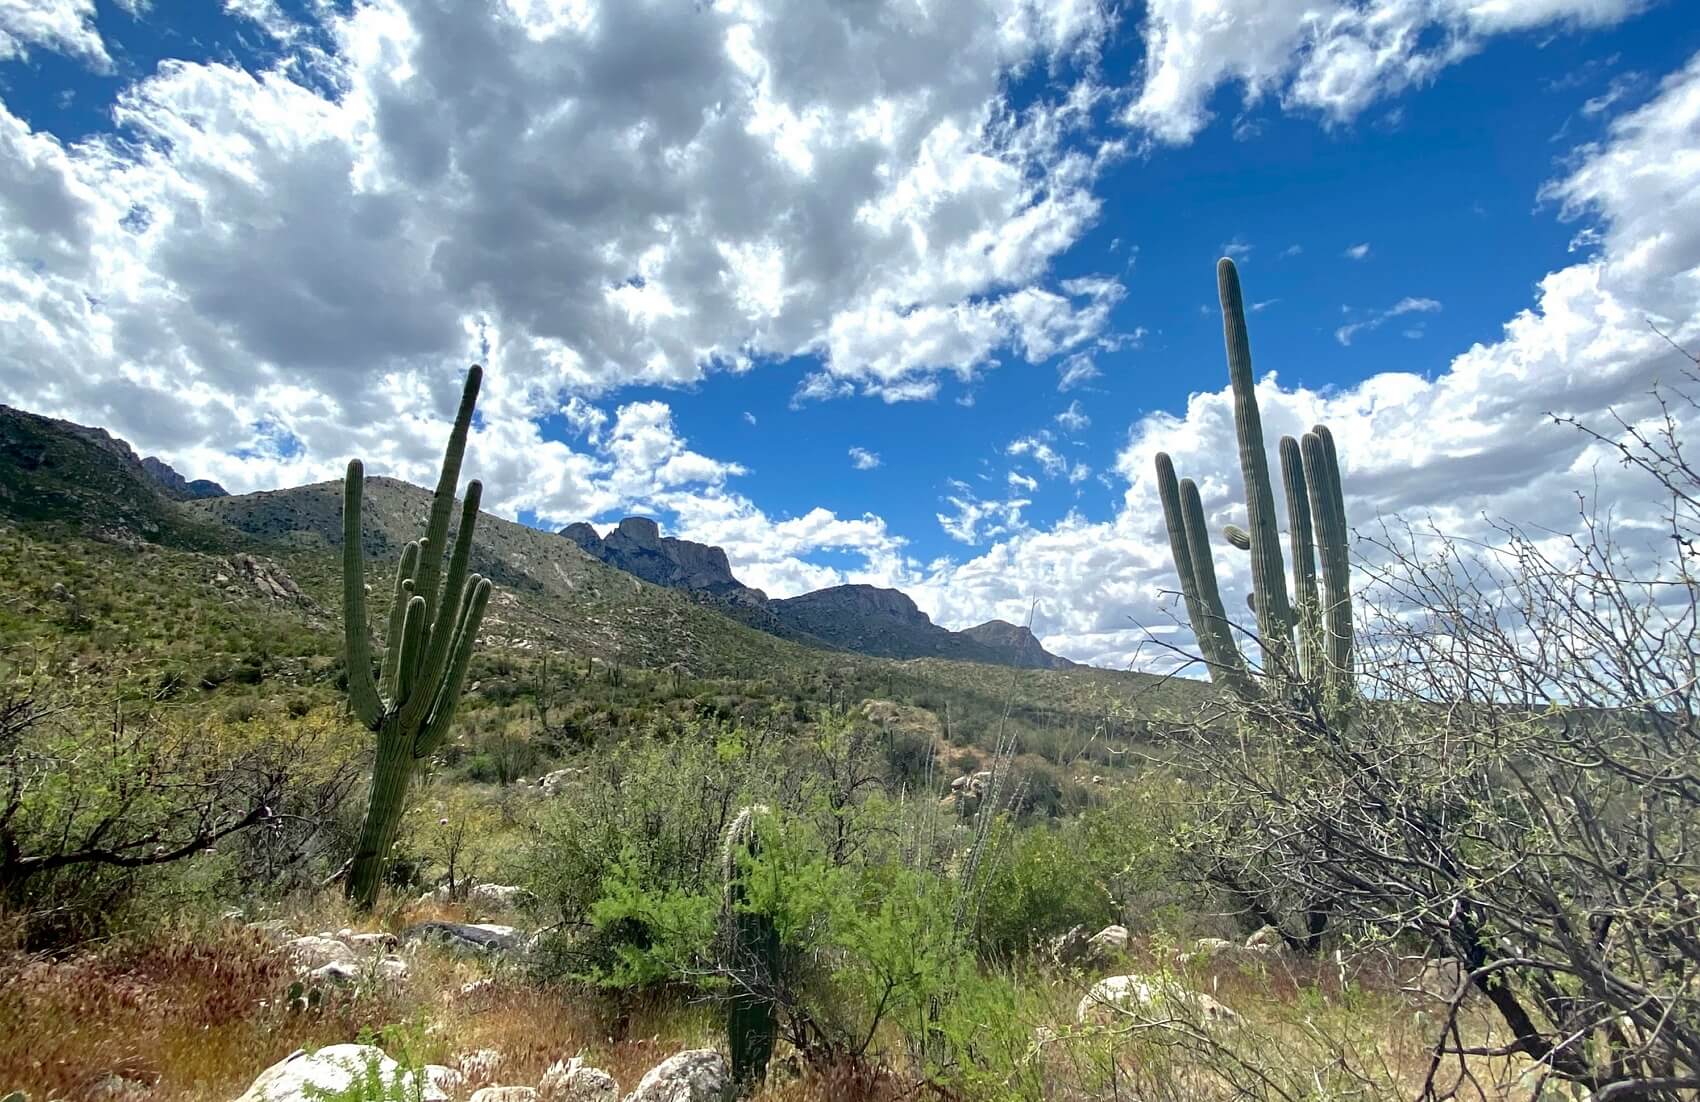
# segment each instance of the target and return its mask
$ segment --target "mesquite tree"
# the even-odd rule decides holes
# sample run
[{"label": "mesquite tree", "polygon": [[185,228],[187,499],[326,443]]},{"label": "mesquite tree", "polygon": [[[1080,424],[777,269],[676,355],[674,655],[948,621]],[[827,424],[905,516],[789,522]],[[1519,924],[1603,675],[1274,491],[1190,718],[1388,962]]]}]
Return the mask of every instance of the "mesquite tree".
[{"label": "mesquite tree", "polygon": [[381,672],[374,676],[365,603],[361,517],[364,478],[361,460],[351,460],[347,468],[343,524],[343,567],[346,653],[349,699],[354,714],[377,737],[369,806],[346,882],[346,895],[364,909],[375,904],[386,859],[399,829],[407,787],[418,761],[432,754],[448,734],[462,690],[473,645],[490,596],[491,582],[467,571],[481,494],[481,482],[468,483],[454,546],[444,571],[444,553],[459,473],[482,373],[476,364],[469,370],[432,503],[426,535],[404,547],[396,574]]},{"label": "mesquite tree", "polygon": [[1156,455],[1159,493],[1187,614],[1212,679],[1246,700],[1263,695],[1266,685],[1284,699],[1295,686],[1314,690],[1323,702],[1337,705],[1353,692],[1353,630],[1347,529],[1336,449],[1330,430],[1318,424],[1300,440],[1282,436],[1279,452],[1288,518],[1296,609],[1288,595],[1274,495],[1258,406],[1241,290],[1235,265],[1226,257],[1218,262],[1218,281],[1249,530],[1230,525],[1224,533],[1230,544],[1251,554],[1252,604],[1263,658],[1259,677],[1254,677],[1240,649],[1219,592],[1203,509],[1196,484],[1190,479],[1178,480],[1169,455]]}]

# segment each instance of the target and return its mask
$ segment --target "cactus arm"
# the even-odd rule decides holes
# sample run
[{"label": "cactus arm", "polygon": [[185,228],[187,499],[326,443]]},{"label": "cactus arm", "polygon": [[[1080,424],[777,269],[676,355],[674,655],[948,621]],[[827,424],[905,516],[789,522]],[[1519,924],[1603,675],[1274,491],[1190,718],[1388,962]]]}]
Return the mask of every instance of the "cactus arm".
[{"label": "cactus arm", "polygon": [[465,588],[461,612],[455,629],[450,661],[437,691],[432,710],[414,740],[414,757],[419,758],[429,756],[445,739],[452,725],[467,675],[471,655],[492,589],[492,583],[487,579],[474,575]]},{"label": "cactus arm", "polygon": [[1290,436],[1283,436],[1278,445],[1286,496],[1298,629],[1298,664],[1301,677],[1314,678],[1320,666],[1316,657],[1321,642],[1314,541],[1311,517],[1312,502],[1308,494],[1300,443]]},{"label": "cactus arm", "polygon": [[364,475],[362,461],[355,459],[348,464],[345,478],[343,516],[343,556],[345,659],[351,709],[362,724],[374,731],[381,721],[383,706],[372,674],[368,616],[366,608],[361,529]]},{"label": "cactus arm", "polygon": [[421,560],[414,593],[425,598],[428,618],[442,602],[458,601],[460,594],[446,594],[439,602],[438,583],[451,515],[453,511],[460,469],[483,370],[474,364],[468,371],[461,401],[446,449],[438,483],[433,496],[424,549]]},{"label": "cactus arm", "polygon": [[413,591],[414,579],[421,551],[418,541],[411,541],[403,549],[395,576],[390,613],[386,635],[386,648],[379,687],[380,697],[389,702],[397,702],[396,683],[401,650],[400,645],[406,608]]},{"label": "cactus arm", "polygon": [[1322,568],[1323,599],[1321,609],[1327,665],[1324,670],[1324,682],[1331,696],[1338,698],[1351,692],[1353,632],[1347,535],[1345,531],[1343,502],[1334,490],[1338,483],[1329,470],[1328,438],[1314,431],[1305,435],[1302,447],[1316,529],[1316,542]]},{"label": "cactus arm", "polygon": [[418,676],[418,691],[402,702],[401,727],[407,731],[417,731],[436,704],[439,688],[452,646],[459,644],[458,633],[466,608],[467,589],[466,581],[471,549],[481,498],[481,482],[474,480],[467,487],[459,527],[444,583],[442,601],[428,639],[426,652]]},{"label": "cactus arm", "polygon": [[1292,649],[1292,614],[1286,591],[1283,559],[1259,411],[1241,291],[1236,268],[1231,260],[1225,257],[1218,262],[1218,281],[1235,419],[1248,514],[1253,590],[1257,596],[1257,615],[1266,668],[1272,672],[1282,670]]},{"label": "cactus arm", "polygon": [[405,613],[398,658],[397,700],[406,700],[414,690],[416,673],[419,665],[416,656],[422,643],[425,619],[425,599],[416,593],[408,599]]},{"label": "cactus arm", "polygon": [[1173,559],[1180,578],[1182,597],[1198,646],[1213,677],[1223,661],[1215,646],[1217,635],[1210,630],[1210,623],[1201,600],[1190,548],[1188,543],[1184,516],[1177,479],[1171,458],[1165,453],[1157,453],[1156,462],[1158,489]]},{"label": "cactus arm", "polygon": [[1197,485],[1190,479],[1182,479],[1179,485],[1179,498],[1190,560],[1201,611],[1201,624],[1195,624],[1195,631],[1201,631],[1200,638],[1207,634],[1211,639],[1201,647],[1211,665],[1212,680],[1224,683],[1238,695],[1249,699],[1256,695],[1241,654],[1235,642],[1220,594],[1208,542],[1208,532]]},{"label": "cactus arm", "polygon": [[1249,532],[1235,524],[1229,524],[1223,527],[1223,535],[1227,542],[1237,549],[1244,551],[1251,549],[1251,538]]}]

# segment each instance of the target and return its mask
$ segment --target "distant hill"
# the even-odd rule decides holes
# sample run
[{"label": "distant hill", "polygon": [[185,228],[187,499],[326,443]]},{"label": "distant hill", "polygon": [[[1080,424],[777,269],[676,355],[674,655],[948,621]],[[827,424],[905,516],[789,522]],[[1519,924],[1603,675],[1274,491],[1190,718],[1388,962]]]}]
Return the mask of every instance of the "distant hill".
[{"label": "distant hill", "polygon": [[957,633],[1003,654],[1015,656],[1011,664],[1027,668],[1063,669],[1074,667],[1076,663],[1048,652],[1029,628],[998,619],[994,619]]},{"label": "distant hill", "polygon": [[652,583],[690,592],[748,625],[792,641],[880,657],[905,658],[937,657],[1038,669],[1063,669],[1075,664],[1049,653],[1028,630],[997,619],[959,633],[935,624],[903,592],[864,585],[839,586],[784,599],[769,599],[763,591],[743,585],[733,574],[723,548],[661,535],[654,519],[627,516],[604,538],[588,523],[578,522],[558,532],[594,558]]},{"label": "distant hill", "polygon": [[[841,586],[776,601],[735,578],[723,549],[661,535],[653,519],[628,517],[604,538],[587,524],[572,525],[555,535],[485,514],[480,518],[472,567],[498,583],[485,631],[491,639],[522,647],[549,643],[615,661],[708,668],[778,658],[776,648],[795,645],[897,659],[938,658],[1037,669],[1063,669],[1072,664],[1047,652],[1028,631],[996,620],[961,633],[936,625],[902,592],[861,585]],[[335,607],[342,492],[338,481],[234,496],[208,480],[188,480],[156,457],[141,458],[128,444],[105,431],[0,406],[0,516],[65,524],[106,541],[140,541],[222,554],[245,553],[275,557],[323,607]],[[392,479],[368,479],[363,540],[373,592],[380,595],[402,546],[423,531],[431,491]]]}]

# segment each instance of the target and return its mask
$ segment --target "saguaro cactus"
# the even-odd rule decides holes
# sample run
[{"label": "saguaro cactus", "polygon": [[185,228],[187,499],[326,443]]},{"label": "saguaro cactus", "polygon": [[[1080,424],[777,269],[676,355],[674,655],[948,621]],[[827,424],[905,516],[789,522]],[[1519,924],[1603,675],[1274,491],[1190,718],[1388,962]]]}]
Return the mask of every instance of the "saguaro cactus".
[{"label": "saguaro cactus", "polygon": [[353,458],[347,467],[343,521],[343,567],[346,659],[349,698],[353,714],[376,735],[376,757],[367,812],[346,882],[346,895],[363,909],[376,902],[383,869],[400,824],[407,786],[418,761],[430,755],[446,738],[460,698],[473,645],[490,596],[491,581],[467,572],[481,495],[481,482],[468,483],[454,546],[443,574],[443,557],[458,477],[483,371],[475,364],[469,371],[435,491],[425,537],[405,545],[398,564],[380,675],[373,674],[365,596],[361,523],[364,478],[362,461]]},{"label": "saguaro cactus", "polygon": [[1198,489],[1190,479],[1178,481],[1169,455],[1155,456],[1158,488],[1187,614],[1212,679],[1248,700],[1262,694],[1264,684],[1303,681],[1323,691],[1326,700],[1338,701],[1352,692],[1352,620],[1347,529],[1336,449],[1330,431],[1318,424],[1300,440],[1284,437],[1278,442],[1293,567],[1293,603],[1289,601],[1271,480],[1258,407],[1238,273],[1231,259],[1218,262],[1218,281],[1241,467],[1247,503],[1248,529],[1229,524],[1222,533],[1234,548],[1250,552],[1253,589],[1250,599],[1263,656],[1261,681],[1251,675],[1221,601]]},{"label": "saguaro cactus", "polygon": [[739,867],[741,858],[758,856],[760,844],[760,824],[767,816],[767,808],[757,805],[743,809],[726,830],[722,856],[724,880],[724,968],[733,979],[734,989],[726,1004],[728,1040],[734,1089],[740,1097],[762,1082],[777,1036],[777,1016],[772,994],[780,977],[780,941],[772,917],[751,910],[745,870]]}]

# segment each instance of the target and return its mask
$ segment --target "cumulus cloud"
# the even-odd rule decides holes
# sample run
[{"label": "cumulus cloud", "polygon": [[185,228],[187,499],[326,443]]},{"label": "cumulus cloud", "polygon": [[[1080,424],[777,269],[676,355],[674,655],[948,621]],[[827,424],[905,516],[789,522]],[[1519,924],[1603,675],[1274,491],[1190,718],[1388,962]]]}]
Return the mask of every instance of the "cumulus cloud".
[{"label": "cumulus cloud", "polygon": [[[1560,533],[1573,527],[1579,489],[1615,509],[1618,535],[1626,541],[1659,539],[1649,488],[1578,431],[1550,422],[1548,410],[1606,428],[1613,411],[1634,423],[1653,413],[1648,394],[1656,379],[1675,380],[1685,360],[1650,328],[1655,325],[1684,347],[1700,347],[1700,88],[1699,55],[1663,82],[1651,102],[1613,122],[1607,139],[1582,151],[1572,170],[1542,189],[1564,215],[1595,229],[1596,253],[1541,278],[1533,305],[1507,322],[1500,340],[1463,351],[1436,377],[1387,372],[1329,393],[1285,386],[1272,374],[1259,381],[1258,393],[1267,440],[1327,422],[1339,441],[1349,517],[1360,533],[1373,531],[1378,519],[1400,515],[1469,537],[1491,537],[1488,520],[1502,518]],[[1170,591],[1176,586],[1151,468],[1154,452],[1168,450],[1180,471],[1198,481],[1212,530],[1244,518],[1230,395],[1225,388],[1192,396],[1183,414],[1153,414],[1135,424],[1115,466],[1126,487],[1119,509],[1107,522],[1072,515],[1048,530],[1023,530],[968,559],[895,577],[939,621],[960,627],[997,615],[1018,615],[1035,599],[1046,616],[1045,645],[1080,660],[1163,669],[1172,659],[1153,637],[1187,648],[1192,641]],[[1219,546],[1217,561],[1230,610],[1241,610],[1249,580],[1246,562]]]},{"label": "cumulus cloud", "polygon": [[850,447],[848,452],[853,467],[858,470],[871,470],[881,466],[881,458],[878,454],[860,446]]},{"label": "cumulus cloud", "polygon": [[1367,242],[1352,245],[1345,249],[1342,255],[1350,260],[1361,261],[1367,259],[1371,252],[1371,246]]},{"label": "cumulus cloud", "polygon": [[1146,51],[1136,90],[1122,115],[1125,121],[1161,143],[1186,143],[1210,121],[1209,100],[1222,84],[1239,83],[1247,106],[1272,96],[1286,108],[1318,112],[1330,122],[1350,121],[1376,100],[1431,78],[1440,70],[1474,53],[1492,35],[1541,29],[1604,25],[1623,19],[1645,5],[1638,0],[1366,0],[1150,0],[1141,29]]},{"label": "cumulus cloud", "polygon": [[[488,363],[483,419],[515,445],[573,395],[590,401],[626,384],[681,384],[769,360],[814,355],[822,366],[806,397],[868,392],[892,401],[932,395],[942,374],[966,379],[1012,356],[1044,362],[1101,339],[1122,286],[1111,277],[1053,280],[1049,267],[1098,217],[1093,181],[1113,150],[1083,132],[1099,90],[1091,64],[1109,24],[1099,5],[990,0],[883,11],[845,5],[616,3],[447,5],[410,0],[310,6],[310,29],[265,0],[229,0],[226,7],[278,39],[283,59],[262,73],[227,64],[168,61],[120,94],[113,114],[126,133],[67,145],[0,107],[0,286],[8,339],[0,354],[0,401],[99,424],[239,490],[332,473],[359,443],[379,469],[414,477],[427,467],[465,362]],[[107,65],[88,0],[0,3],[0,56],[48,48]],[[1052,92],[1016,111],[1006,97],[1007,78],[1038,65],[1053,74]],[[287,460],[254,445],[257,425],[281,425],[300,446]],[[373,424],[387,427],[377,455],[367,442]]]},{"label": "cumulus cloud", "polygon": [[80,58],[96,70],[104,72],[111,69],[111,59],[95,25],[95,0],[0,0],[0,60],[29,58],[31,49],[52,51]]}]

